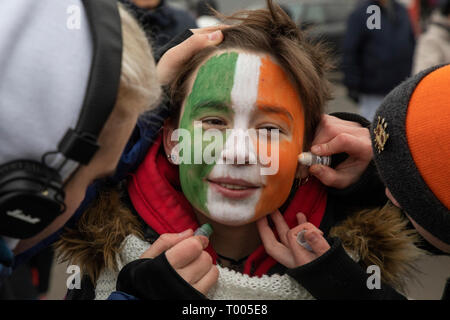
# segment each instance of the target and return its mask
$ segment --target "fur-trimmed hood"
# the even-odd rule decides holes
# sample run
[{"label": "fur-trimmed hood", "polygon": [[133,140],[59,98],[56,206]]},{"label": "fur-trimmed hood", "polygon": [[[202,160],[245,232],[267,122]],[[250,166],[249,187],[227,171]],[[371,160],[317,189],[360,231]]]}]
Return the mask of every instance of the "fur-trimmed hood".
[{"label": "fur-trimmed hood", "polygon": [[416,246],[420,241],[420,237],[416,230],[407,227],[409,222],[403,212],[389,201],[384,207],[370,210],[364,210],[350,216],[339,225],[334,227],[330,231],[330,236],[339,237],[347,253],[364,266],[375,265],[380,267],[381,276],[382,280],[400,291],[405,292],[405,288],[408,281],[414,280],[414,275],[417,271],[415,261],[426,253]]},{"label": "fur-trimmed hood", "polygon": [[[349,216],[338,225],[332,228],[329,235],[340,238],[345,249],[352,258],[364,266],[375,265],[380,267],[382,281],[404,293],[407,281],[414,280],[414,275],[417,271],[414,265],[416,260],[426,253],[417,247],[420,237],[416,231],[407,227],[408,221],[400,209],[388,202],[384,207],[375,209],[361,211]],[[120,196],[118,191],[105,192],[102,197],[82,216],[77,230],[69,230],[56,245],[60,260],[78,264],[90,276],[94,283],[103,268],[117,270],[114,257],[120,250],[120,245],[128,235],[133,234],[142,238],[142,231],[136,217],[120,203]],[[101,204],[108,206],[107,216],[91,217]],[[103,228],[99,228],[93,222],[98,219],[104,221]],[[107,232],[108,237],[101,237]],[[119,212],[113,208],[120,208]]]}]

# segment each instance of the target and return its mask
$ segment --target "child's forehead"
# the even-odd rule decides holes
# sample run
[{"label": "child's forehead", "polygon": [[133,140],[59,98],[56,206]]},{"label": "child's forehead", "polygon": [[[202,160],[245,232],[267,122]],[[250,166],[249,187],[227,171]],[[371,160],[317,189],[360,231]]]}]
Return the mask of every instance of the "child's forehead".
[{"label": "child's forehead", "polygon": [[267,53],[257,52],[241,49],[234,49],[219,50],[206,57],[203,62],[199,65],[189,78],[188,87],[188,94],[192,91],[194,83],[199,77],[208,78],[213,81],[216,80],[220,81],[224,76],[224,74],[234,74],[237,60],[243,56],[250,57],[256,60],[264,58],[271,62],[275,68],[279,69],[280,72],[284,72],[274,57]]},{"label": "child's forehead", "polygon": [[215,52],[205,59],[190,79],[188,94],[183,104],[181,111],[182,116],[188,109],[191,116],[191,110],[202,105],[208,105],[212,103],[222,106],[227,106],[239,114],[243,113],[248,114],[256,112],[263,107],[278,107],[278,109],[284,109],[290,113],[292,117],[303,122],[303,109],[298,92],[287,74],[274,58],[264,53],[257,53],[241,50],[232,49]]},{"label": "child's forehead", "polygon": [[[209,98],[217,100],[216,94],[222,92],[226,92],[228,87],[239,84],[245,86],[250,82],[266,82],[266,86],[272,86],[275,91],[280,83],[284,84],[282,88],[289,87],[290,91],[296,91],[290,80],[288,75],[278,63],[275,58],[266,53],[251,52],[247,50],[237,49],[228,49],[214,52],[204,60],[191,75],[188,80],[187,93],[185,103],[191,95],[200,96],[205,99]],[[225,90],[216,90],[220,87]],[[241,94],[247,93],[244,89]]]}]

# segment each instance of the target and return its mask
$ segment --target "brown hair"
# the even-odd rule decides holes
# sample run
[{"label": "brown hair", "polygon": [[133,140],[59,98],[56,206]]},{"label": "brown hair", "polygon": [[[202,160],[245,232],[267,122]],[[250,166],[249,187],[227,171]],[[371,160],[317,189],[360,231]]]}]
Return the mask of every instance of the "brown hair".
[{"label": "brown hair", "polygon": [[329,83],[325,76],[325,72],[331,68],[331,64],[328,59],[328,50],[320,43],[314,43],[306,37],[306,34],[301,31],[280,6],[269,0],[267,0],[268,9],[252,11],[248,10],[240,11],[229,17],[225,17],[217,14],[223,20],[240,22],[222,30],[224,37],[223,42],[216,46],[203,49],[189,61],[170,85],[172,105],[174,109],[171,116],[173,120],[178,120],[181,107],[186,96],[190,77],[204,61],[216,51],[227,49],[239,49],[257,53],[268,53],[276,60],[290,77],[297,89],[304,107],[305,117],[305,148],[309,147],[312,141],[315,129],[320,121],[320,117],[323,112],[326,101],[331,98]]},{"label": "brown hair", "polygon": [[[302,33],[279,6],[268,1],[269,10],[242,11],[228,18],[228,19],[242,22],[224,30],[224,41],[216,47],[209,47],[196,54],[178,75],[171,85],[171,94],[172,104],[177,107],[172,111],[171,120],[177,120],[183,102],[186,96],[189,77],[207,57],[218,50],[234,48],[255,52],[263,52],[272,55],[290,76],[297,88],[305,109],[305,144],[306,148],[311,143],[315,128],[319,122],[326,100],[330,98],[329,87],[325,75],[326,70],[330,67],[326,60],[326,55],[322,45],[309,42]],[[119,252],[120,245],[127,235],[132,234],[142,238],[138,220],[121,201],[120,191],[113,190],[102,190],[99,197],[81,217],[76,228],[72,230],[68,230],[56,244],[60,260],[78,264],[91,279],[95,283],[103,267],[113,270],[117,269],[115,257]]]}]

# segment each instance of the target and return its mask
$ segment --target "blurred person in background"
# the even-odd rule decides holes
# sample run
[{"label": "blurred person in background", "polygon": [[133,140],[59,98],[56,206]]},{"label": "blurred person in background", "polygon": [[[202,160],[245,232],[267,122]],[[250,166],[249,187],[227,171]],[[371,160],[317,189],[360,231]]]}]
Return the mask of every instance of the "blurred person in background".
[{"label": "blurred person in background", "polygon": [[443,0],[439,9],[435,11],[431,17],[430,23],[426,32],[419,37],[414,59],[414,64],[413,73],[415,74],[429,67],[450,62],[450,0]]},{"label": "blurred person in background", "polygon": [[198,28],[194,17],[187,11],[168,5],[166,0],[119,0],[126,5],[129,10],[140,23],[152,45],[156,60],[159,60],[159,49],[165,45],[175,37],[187,29],[194,28]]},{"label": "blurred person in background", "polygon": [[[373,120],[373,115],[386,94],[411,74],[415,42],[414,34],[407,10],[395,0],[366,0],[359,6],[355,10],[349,17],[347,32],[344,41],[343,67],[344,75],[344,83],[348,90],[349,97],[359,104],[361,114],[369,120]],[[376,18],[377,13],[367,9],[374,5],[380,8],[379,27],[369,29],[372,19]]]},{"label": "blurred person in background", "polygon": [[196,11],[197,17],[196,22],[199,28],[201,28],[213,26],[218,25],[220,24],[220,20],[219,20],[215,17],[213,12],[211,8],[219,12],[219,8],[216,1],[214,0],[202,0],[197,2],[196,7]]}]

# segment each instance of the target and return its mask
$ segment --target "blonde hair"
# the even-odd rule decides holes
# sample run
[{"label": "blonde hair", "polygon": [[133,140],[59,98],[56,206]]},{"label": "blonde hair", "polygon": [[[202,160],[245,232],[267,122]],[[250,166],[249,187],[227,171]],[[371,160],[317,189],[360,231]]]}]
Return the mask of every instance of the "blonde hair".
[{"label": "blonde hair", "polygon": [[[114,256],[118,253],[118,249],[125,236],[131,233],[141,236],[139,223],[137,219],[121,202],[119,193],[112,190],[110,192],[104,191],[99,198],[81,217],[76,228],[72,230],[67,230],[55,245],[59,261],[63,262],[68,261],[79,265],[90,278],[95,282],[101,271],[104,267],[112,269],[117,268]],[[109,119],[105,127],[109,127],[110,132],[118,132],[118,126],[125,122],[129,123],[125,118],[134,118],[138,114],[156,107],[162,91],[157,78],[155,63],[151,51],[151,47],[143,31],[136,20],[119,3],[119,13],[121,18],[123,46],[120,83],[116,104],[113,111],[114,117]],[[106,134],[101,149],[108,153],[115,148],[117,134]]]},{"label": "blonde hair", "polygon": [[139,113],[149,110],[157,106],[161,93],[161,88],[157,78],[156,68],[153,56],[151,52],[151,46],[144,32],[132,15],[119,3],[119,13],[121,18],[123,46],[120,83],[116,107],[129,108],[136,108]]}]

